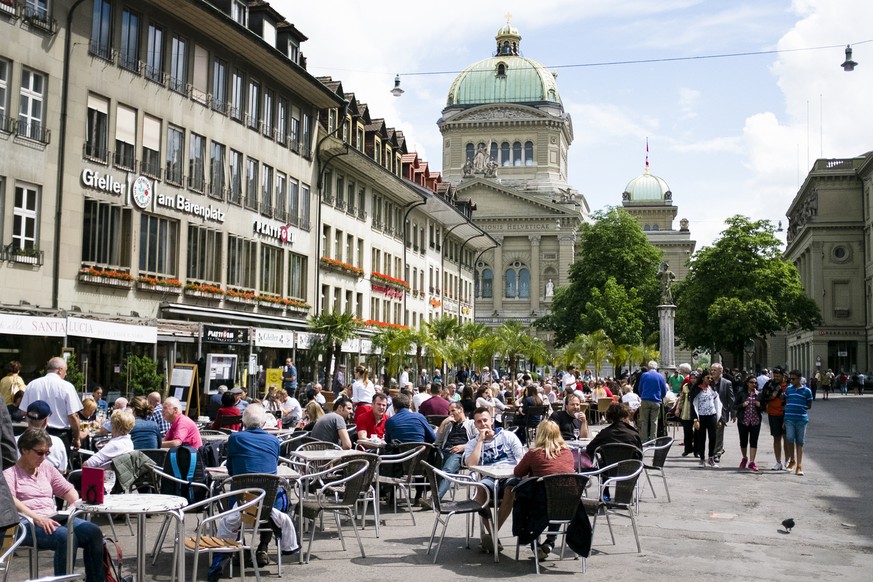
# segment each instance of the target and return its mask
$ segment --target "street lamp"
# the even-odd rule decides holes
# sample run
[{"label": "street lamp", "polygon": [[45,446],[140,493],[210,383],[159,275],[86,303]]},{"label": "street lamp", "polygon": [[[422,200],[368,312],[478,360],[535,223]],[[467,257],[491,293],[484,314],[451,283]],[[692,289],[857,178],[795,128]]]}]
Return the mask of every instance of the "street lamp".
[{"label": "street lamp", "polygon": [[[398,73],[394,80],[394,88],[390,91],[393,96],[398,97],[402,95],[404,91],[400,86],[400,78]],[[850,55],[850,49],[848,49]]]},{"label": "street lamp", "polygon": [[[852,50],[851,45],[847,45],[845,52],[845,61],[841,65],[845,72],[851,72],[859,64],[852,59]],[[399,79],[397,82],[399,83]]]}]

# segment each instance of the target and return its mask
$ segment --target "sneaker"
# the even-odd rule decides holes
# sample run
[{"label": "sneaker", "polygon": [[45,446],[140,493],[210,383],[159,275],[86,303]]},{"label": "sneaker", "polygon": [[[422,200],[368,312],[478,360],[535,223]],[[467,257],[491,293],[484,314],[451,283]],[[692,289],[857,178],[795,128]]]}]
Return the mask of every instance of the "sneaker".
[{"label": "sneaker", "polygon": [[756,463],[752,462],[750,463],[749,463],[747,468],[751,471],[758,471],[759,469]]},{"label": "sneaker", "polygon": [[715,457],[709,457],[707,464],[711,467],[715,467],[717,464],[714,458]]},{"label": "sneaker", "polygon": [[714,461],[716,464],[721,462],[720,461],[721,456],[722,455],[718,454],[713,457]]},{"label": "sneaker", "polygon": [[739,466],[740,469],[746,468],[747,466],[747,461],[748,461],[746,457],[743,457]]},{"label": "sneaker", "polygon": [[785,470],[789,471],[793,470],[795,465],[795,462],[792,458],[791,461],[790,459],[785,467]]},{"label": "sneaker", "polygon": [[544,543],[538,547],[537,554],[538,561],[542,561],[547,559],[552,550],[552,546],[548,543]]},{"label": "sneaker", "polygon": [[698,465],[701,468],[705,467],[705,461],[702,459],[700,459]]},{"label": "sneaker", "polygon": [[781,462],[777,461],[771,468],[772,471],[781,471],[783,470],[783,466]]},{"label": "sneaker", "polygon": [[432,507],[432,503],[430,499],[422,498],[419,503],[420,507],[426,510],[431,510],[433,506]]},{"label": "sneaker", "polygon": [[271,561],[266,550],[260,550],[256,552],[256,560],[258,567],[265,567],[269,565]]},{"label": "sneaker", "polygon": [[805,475],[802,469],[802,465],[798,464],[796,468],[796,475],[801,476]]}]

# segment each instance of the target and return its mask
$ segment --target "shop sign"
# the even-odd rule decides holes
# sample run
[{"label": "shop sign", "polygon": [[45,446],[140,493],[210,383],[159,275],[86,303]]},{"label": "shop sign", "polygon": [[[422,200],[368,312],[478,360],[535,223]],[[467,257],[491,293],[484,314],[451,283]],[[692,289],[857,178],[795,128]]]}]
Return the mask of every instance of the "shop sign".
[{"label": "shop sign", "polygon": [[253,225],[253,230],[255,234],[263,237],[272,239],[283,244],[293,245],[293,233],[289,225],[280,225],[255,218]]},{"label": "shop sign", "polygon": [[126,192],[127,186],[126,181],[119,181],[109,174],[105,174],[86,168],[81,172],[81,181],[84,186],[91,189],[105,192],[116,195],[120,195]]},{"label": "shop sign", "polygon": [[132,201],[141,209],[148,209],[152,202],[153,196],[152,182],[144,176],[138,176],[133,183],[132,192]]},{"label": "shop sign", "polygon": [[249,345],[249,332],[248,328],[235,328],[204,325],[202,339],[206,342],[229,345]]},{"label": "shop sign", "polygon": [[315,334],[307,332],[296,332],[295,337],[296,347],[299,349],[309,349],[312,345],[318,338],[318,334]]},{"label": "shop sign", "polygon": [[219,223],[224,223],[225,219],[225,212],[216,207],[211,205],[204,206],[194,202],[182,194],[167,194],[155,193],[155,206],[171,209],[201,218],[208,221]]},{"label": "shop sign", "polygon": [[67,317],[67,335],[72,336],[103,339],[126,342],[157,344],[157,327],[127,324],[72,317]]},{"label": "shop sign", "polygon": [[383,294],[390,298],[402,299],[403,295],[403,291],[390,287],[386,285],[381,285],[376,283],[372,283],[371,288],[372,290]]},{"label": "shop sign", "polygon": [[362,338],[360,340],[360,352],[366,354],[370,354],[374,353],[373,350],[373,345],[371,340]]},{"label": "shop sign", "polygon": [[265,328],[255,328],[255,346],[277,348],[292,348],[294,345],[294,332],[289,331]]},{"label": "shop sign", "polygon": [[12,314],[0,314],[0,334],[54,337],[66,337],[67,322],[65,318],[38,317],[32,316]]},{"label": "shop sign", "polygon": [[341,351],[345,353],[359,353],[359,338],[352,338],[354,339],[347,340],[342,343]]}]

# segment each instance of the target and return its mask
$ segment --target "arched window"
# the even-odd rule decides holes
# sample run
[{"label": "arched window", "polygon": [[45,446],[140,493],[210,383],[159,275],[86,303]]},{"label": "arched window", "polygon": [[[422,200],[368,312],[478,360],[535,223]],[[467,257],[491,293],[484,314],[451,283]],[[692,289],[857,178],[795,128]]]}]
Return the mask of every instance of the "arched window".
[{"label": "arched window", "polygon": [[493,271],[489,268],[487,268],[482,271],[481,298],[493,298]]},{"label": "arched window", "polygon": [[502,54],[507,54],[507,55],[511,53],[511,50],[509,41],[504,41],[502,49]]},{"label": "arched window", "polygon": [[555,101],[557,100],[556,95],[556,93],[554,89],[550,89],[548,92],[548,97],[550,101]]},{"label": "arched window", "polygon": [[650,226],[648,224],[644,224],[643,229],[644,232],[646,232],[650,230]]},{"label": "arched window", "polygon": [[651,230],[654,231],[659,231],[659,226],[658,224],[654,224],[651,226]]},{"label": "arched window", "polygon": [[473,144],[469,142],[466,146],[466,150],[465,161],[468,160],[472,160],[474,157],[475,153],[475,149]]},{"label": "arched window", "polygon": [[522,155],[522,147],[520,142],[517,141],[513,143],[513,166],[520,166],[523,164]]},{"label": "arched window", "polygon": [[503,142],[501,145],[501,154],[500,161],[502,166],[511,166],[510,150],[510,146],[508,142]]},{"label": "arched window", "polygon": [[518,271],[518,298],[526,299],[530,297],[530,274],[528,269],[523,268]]},{"label": "arched window", "polygon": [[491,142],[490,147],[490,158],[496,161],[497,160],[499,159],[498,149],[498,145],[495,142]]},{"label": "arched window", "polygon": [[534,164],[533,141],[526,141],[524,147],[524,162],[525,166],[533,166]]},{"label": "arched window", "polygon": [[502,77],[506,76],[506,68],[505,64],[501,63],[497,65],[497,76]]},{"label": "arched window", "polygon": [[517,293],[516,276],[516,269],[510,268],[505,271],[505,298],[515,298]]}]

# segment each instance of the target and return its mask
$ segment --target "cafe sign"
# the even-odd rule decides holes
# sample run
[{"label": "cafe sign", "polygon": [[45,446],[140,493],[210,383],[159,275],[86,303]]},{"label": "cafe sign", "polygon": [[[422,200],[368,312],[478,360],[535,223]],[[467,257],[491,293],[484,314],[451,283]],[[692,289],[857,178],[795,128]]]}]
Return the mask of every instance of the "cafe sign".
[{"label": "cafe sign", "polygon": [[282,225],[258,219],[254,219],[253,230],[255,234],[265,238],[272,239],[283,244],[293,245],[293,232],[289,225]]},{"label": "cafe sign", "polygon": [[126,192],[127,186],[126,181],[120,181],[108,174],[101,174],[100,172],[86,168],[81,172],[81,181],[84,186],[88,188],[120,196]]},{"label": "cafe sign", "polygon": [[249,328],[224,327],[208,325],[203,325],[203,331],[202,340],[205,342],[228,345],[249,345]]}]

